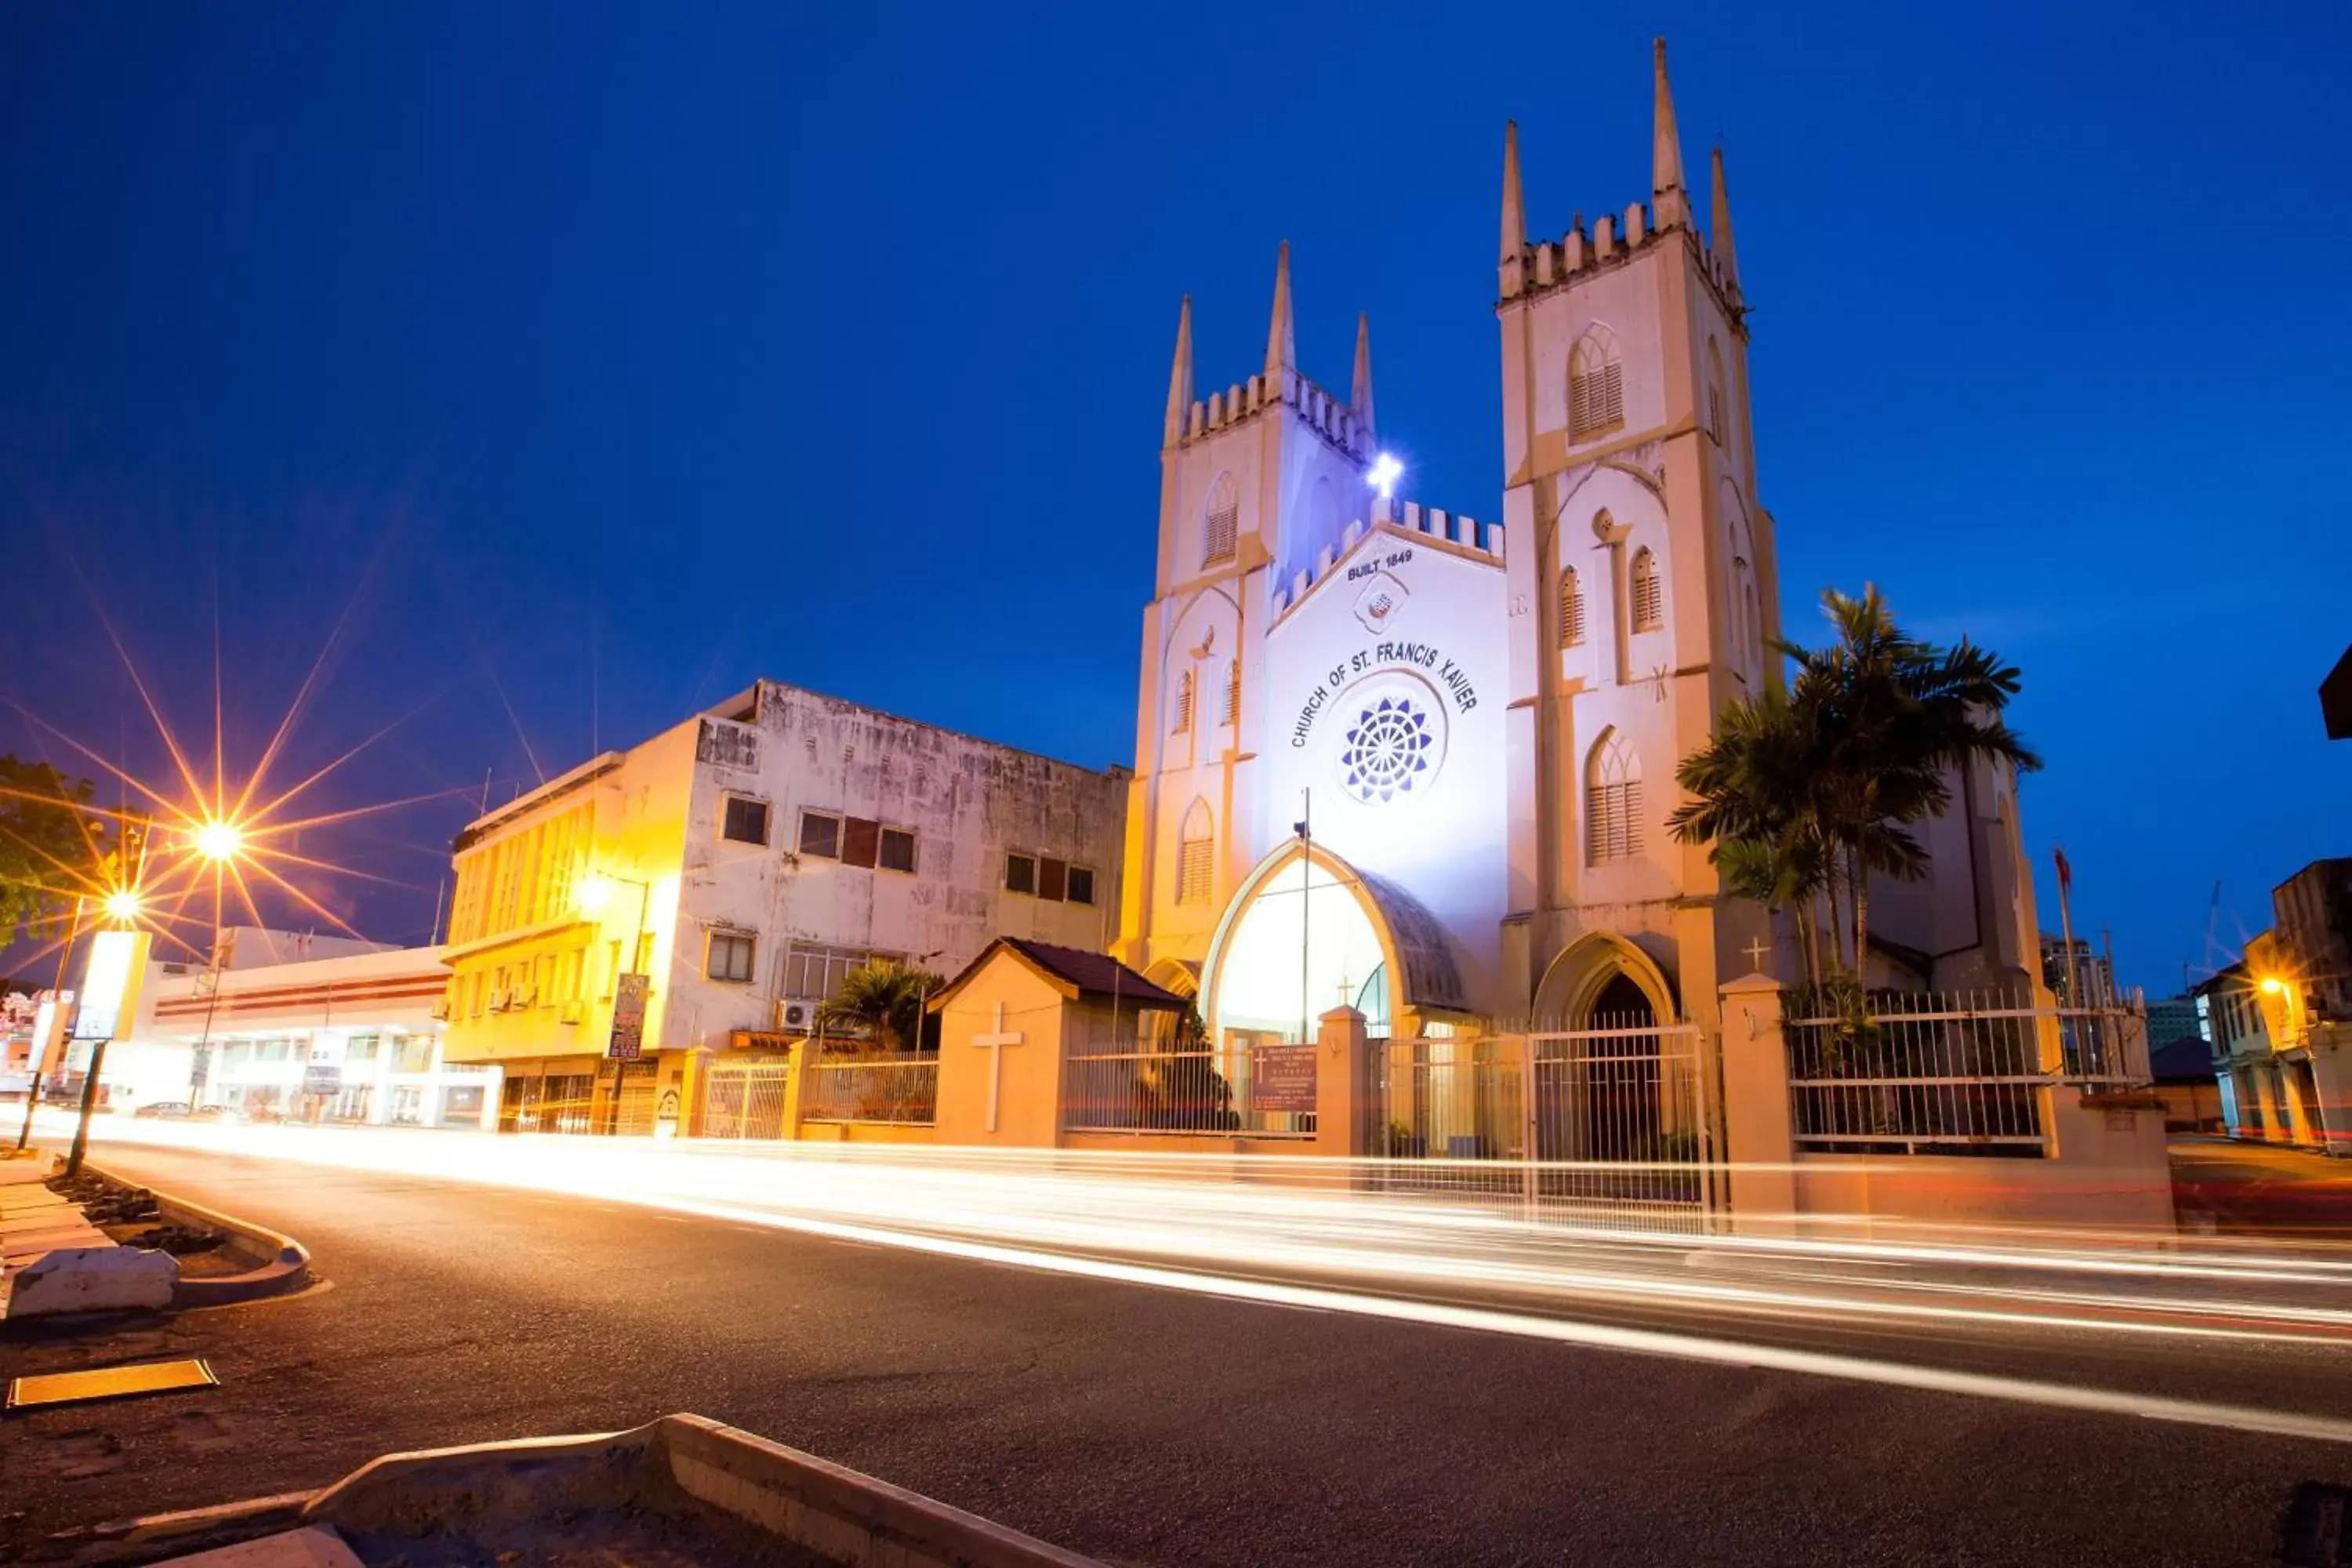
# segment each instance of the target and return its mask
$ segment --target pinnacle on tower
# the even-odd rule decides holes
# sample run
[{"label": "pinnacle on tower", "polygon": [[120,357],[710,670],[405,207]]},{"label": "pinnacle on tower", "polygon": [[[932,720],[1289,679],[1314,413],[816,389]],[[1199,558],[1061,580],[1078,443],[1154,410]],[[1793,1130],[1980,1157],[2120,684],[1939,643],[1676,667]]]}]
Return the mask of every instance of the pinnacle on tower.
[{"label": "pinnacle on tower", "polygon": [[1172,447],[1181,443],[1192,397],[1193,381],[1190,319],[1190,298],[1186,294],[1181,304],[1163,430],[1163,447]]},{"label": "pinnacle on tower", "polygon": [[1515,121],[1507,121],[1502,197],[1500,261],[1506,265],[1520,258],[1526,247],[1527,235]]},{"label": "pinnacle on tower", "polygon": [[1281,398],[1281,374],[1295,367],[1296,354],[1290,294],[1288,242],[1284,240],[1280,248],[1265,367],[1267,395],[1271,398]]},{"label": "pinnacle on tower", "polygon": [[1374,430],[1374,412],[1369,334],[1369,316],[1360,313],[1359,334],[1356,349],[1350,404],[1350,414],[1369,441]]},{"label": "pinnacle on tower", "polygon": [[1718,147],[1712,151],[1712,183],[1711,246],[1724,287],[1735,297],[1739,293],[1732,224],[1722,149]]},{"label": "pinnacle on tower", "polygon": [[1685,187],[1676,122],[1667,72],[1665,40],[1662,37],[1654,41],[1654,219],[1656,228],[1689,224],[1689,204]]}]

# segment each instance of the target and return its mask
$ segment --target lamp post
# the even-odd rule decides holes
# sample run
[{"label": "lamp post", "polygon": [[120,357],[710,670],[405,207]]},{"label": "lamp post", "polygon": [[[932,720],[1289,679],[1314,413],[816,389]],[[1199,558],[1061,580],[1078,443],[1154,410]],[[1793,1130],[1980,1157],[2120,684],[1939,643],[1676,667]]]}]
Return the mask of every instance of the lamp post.
[{"label": "lamp post", "polygon": [[917,1055],[922,1051],[926,1023],[925,1005],[927,1002],[929,972],[919,967],[942,955],[945,950],[936,950],[915,956],[911,961],[925,977],[925,984],[919,984],[918,997],[912,1048]]},{"label": "lamp post", "polygon": [[609,902],[615,885],[634,886],[639,892],[636,923],[628,955],[629,968],[614,977],[614,1016],[609,1024],[606,1053],[614,1062],[609,1096],[610,1109],[606,1130],[608,1136],[618,1133],[625,1058],[615,1052],[620,1007],[630,988],[623,983],[633,976],[641,983],[635,989],[639,1012],[638,1023],[641,1030],[645,975],[635,966],[640,963],[648,909],[650,889],[648,881],[596,871],[584,879],[579,893],[583,911],[596,916]]}]

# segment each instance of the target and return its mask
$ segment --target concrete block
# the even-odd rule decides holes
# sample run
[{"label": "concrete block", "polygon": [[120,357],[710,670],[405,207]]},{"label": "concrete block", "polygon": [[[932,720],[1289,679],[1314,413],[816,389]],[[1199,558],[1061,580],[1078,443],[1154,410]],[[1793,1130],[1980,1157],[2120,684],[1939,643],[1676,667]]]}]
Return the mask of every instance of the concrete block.
[{"label": "concrete block", "polygon": [[45,1253],[10,1274],[6,1315],[10,1319],[90,1310],[161,1308],[169,1304],[180,1271],[177,1259],[163,1252],[110,1246],[102,1248],[68,1248]]},{"label": "concrete block", "polygon": [[167,1560],[158,1568],[362,1568],[362,1561],[330,1531],[310,1527]]}]

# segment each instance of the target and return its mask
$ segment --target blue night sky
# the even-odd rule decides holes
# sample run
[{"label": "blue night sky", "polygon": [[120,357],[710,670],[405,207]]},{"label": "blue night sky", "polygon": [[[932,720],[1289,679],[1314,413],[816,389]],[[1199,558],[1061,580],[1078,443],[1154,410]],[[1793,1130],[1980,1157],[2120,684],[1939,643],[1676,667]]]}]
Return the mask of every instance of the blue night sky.
[{"label": "blue night sky", "polygon": [[[2352,341],[2342,316],[2352,26],[2344,6],[1580,7],[1431,7],[1068,8],[735,5],[94,5],[26,1],[0,9],[0,524],[16,573],[0,621],[0,694],[150,778],[165,765],[102,629],[113,623],[174,724],[208,746],[215,624],[232,766],[255,757],[323,647],[331,653],[289,752],[289,779],[401,721],[320,790],[329,805],[440,795],[304,841],[403,885],[333,880],[320,891],[373,937],[423,941],[452,833],[475,803],[663,728],[763,673],[1087,763],[1130,763],[1139,613],[1151,588],[1160,424],[1179,296],[1192,293],[1202,387],[1245,377],[1262,353],[1276,243],[1291,239],[1304,368],[1344,389],[1357,311],[1370,311],[1381,428],[1412,466],[1408,493],[1483,517],[1498,511],[1500,442],[1494,273],[1502,121],[1518,119],[1533,230],[1648,197],[1649,37],[1668,35],[1687,160],[1726,145],[1750,320],[1763,500],[1778,518],[1789,627],[1808,638],[1818,589],[1876,581],[1916,628],[1988,640],[2026,671],[2017,722],[2051,762],[2025,797],[2051,925],[2050,845],[2074,861],[2078,930],[2111,925],[2125,979],[2168,990],[2204,954],[2210,886],[2223,882],[2225,946],[2268,923],[2268,888],[2315,856],[2352,852],[2352,745],[2323,741],[2314,688],[2351,636],[2352,516],[2339,476]],[[48,731],[4,717],[0,747],[76,760]]]}]

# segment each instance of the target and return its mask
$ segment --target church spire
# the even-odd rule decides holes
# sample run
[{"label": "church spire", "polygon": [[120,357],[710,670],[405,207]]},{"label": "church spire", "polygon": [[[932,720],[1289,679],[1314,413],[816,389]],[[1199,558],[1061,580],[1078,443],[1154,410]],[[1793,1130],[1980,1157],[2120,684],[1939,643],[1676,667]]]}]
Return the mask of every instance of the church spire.
[{"label": "church spire", "polygon": [[1356,348],[1350,404],[1351,415],[1369,441],[1375,428],[1368,313],[1360,314],[1359,333]]},{"label": "church spire", "polygon": [[1724,157],[1720,146],[1712,151],[1712,205],[1710,243],[1721,280],[1726,289],[1735,297],[1739,293],[1731,215],[1726,181]]},{"label": "church spire", "polygon": [[1289,248],[1286,239],[1280,247],[1272,317],[1264,369],[1268,396],[1279,399],[1282,395],[1281,374],[1295,367],[1296,354],[1290,293]]},{"label": "church spire", "polygon": [[1507,121],[1502,195],[1500,262],[1507,266],[1521,258],[1527,242],[1527,234],[1515,121]]},{"label": "church spire", "polygon": [[1654,222],[1660,229],[1689,222],[1689,202],[1685,189],[1678,132],[1667,72],[1665,39],[1659,37],[1654,41]]},{"label": "church spire", "polygon": [[1185,295],[1181,304],[1163,430],[1163,447],[1172,447],[1181,443],[1192,398],[1193,384],[1190,312],[1190,297]]}]

